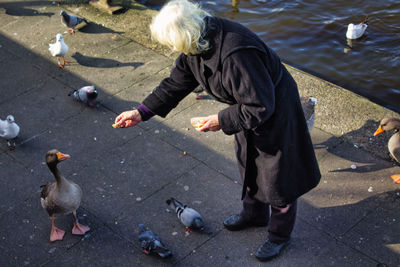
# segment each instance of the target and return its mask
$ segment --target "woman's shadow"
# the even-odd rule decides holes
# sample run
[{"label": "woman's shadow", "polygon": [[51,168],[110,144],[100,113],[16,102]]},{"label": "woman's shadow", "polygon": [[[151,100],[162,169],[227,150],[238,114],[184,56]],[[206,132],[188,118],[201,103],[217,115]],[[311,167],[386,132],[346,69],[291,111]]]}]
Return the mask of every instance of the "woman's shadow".
[{"label": "woman's shadow", "polygon": [[[338,137],[332,137],[320,144],[315,144],[315,149],[327,147],[329,152],[335,155],[352,162],[358,163],[362,166],[355,166],[344,169],[336,170],[332,170],[329,172],[345,172],[362,173],[371,172],[393,167],[396,163],[389,155],[387,143],[393,132],[384,133],[378,136],[373,136],[374,132],[379,126],[379,121],[367,120],[363,126],[357,129],[344,134],[341,138],[342,142],[334,146],[336,138]],[[360,150],[355,153],[354,149]]]},{"label": "woman's shadow", "polygon": [[135,69],[143,65],[145,63],[139,62],[128,62],[126,63],[111,59],[101,58],[91,57],[83,55],[79,52],[75,52],[71,57],[75,59],[78,64],[83,66],[99,68],[115,68],[129,66],[133,67]]}]

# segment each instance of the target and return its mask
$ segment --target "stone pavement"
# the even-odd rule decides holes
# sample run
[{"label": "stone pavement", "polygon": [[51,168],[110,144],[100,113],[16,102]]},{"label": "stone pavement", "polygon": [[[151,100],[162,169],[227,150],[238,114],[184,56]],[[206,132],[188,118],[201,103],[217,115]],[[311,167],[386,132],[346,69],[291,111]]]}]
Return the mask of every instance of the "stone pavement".
[{"label": "stone pavement", "polygon": [[[381,116],[391,112],[345,90],[288,66],[298,82],[301,94],[314,94],[318,99],[316,128],[311,133],[322,174],[321,184],[300,199],[297,219],[292,243],[281,256],[263,264],[256,260],[253,254],[268,234],[264,228],[251,229],[239,232],[229,232],[221,225],[224,219],[240,210],[241,187],[234,156],[232,137],[221,133],[198,133],[190,125],[189,118],[218,112],[224,105],[209,99],[197,100],[195,94],[190,95],[164,119],[157,117],[134,128],[116,129],[111,127],[116,115],[137,105],[169,73],[173,60],[142,45],[92,18],[89,26],[70,36],[60,22],[60,7],[50,1],[16,1],[0,0],[0,119],[12,113],[21,128],[16,150],[9,151],[4,140],[0,139],[0,266],[306,266],[400,266],[400,185],[392,182],[390,175],[400,172],[400,168],[388,159],[386,143],[391,134],[371,138]],[[67,231],[63,241],[49,242],[50,220],[40,204],[40,186],[54,179],[44,161],[45,152],[54,147],[72,157],[59,165],[61,172],[82,187],[84,195],[78,215],[81,222],[90,226],[92,230],[83,237],[71,235],[72,215],[56,216],[56,226]],[[205,231],[188,233],[164,201],[172,196],[198,210],[205,217]],[[159,234],[164,242],[173,251],[173,257],[165,260],[143,254],[138,243],[138,223],[143,223]],[[54,43],[56,33],[62,33],[70,49],[66,57],[69,64],[59,70],[48,50],[48,43]],[[68,96],[69,91],[92,84],[99,89],[98,106],[90,108]],[[110,15],[98,13],[98,17]]]}]

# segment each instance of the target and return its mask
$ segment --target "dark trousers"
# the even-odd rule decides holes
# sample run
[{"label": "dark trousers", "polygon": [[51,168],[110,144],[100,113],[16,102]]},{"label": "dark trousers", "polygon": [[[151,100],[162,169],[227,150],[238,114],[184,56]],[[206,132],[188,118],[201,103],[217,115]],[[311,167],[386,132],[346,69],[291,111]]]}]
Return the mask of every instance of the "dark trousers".
[{"label": "dark trousers", "polygon": [[297,207],[297,201],[294,202],[284,207],[271,206],[252,198],[246,193],[246,195],[243,201],[243,209],[240,215],[247,219],[257,222],[268,222],[268,238],[271,242],[279,244],[280,243],[289,241],[291,233],[294,227],[296,215]]}]

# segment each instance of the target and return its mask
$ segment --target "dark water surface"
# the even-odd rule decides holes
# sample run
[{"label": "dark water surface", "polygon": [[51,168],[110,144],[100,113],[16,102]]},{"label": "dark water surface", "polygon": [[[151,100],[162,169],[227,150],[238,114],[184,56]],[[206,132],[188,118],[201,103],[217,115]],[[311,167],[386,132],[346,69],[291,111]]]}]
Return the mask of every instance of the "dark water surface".
[{"label": "dark water surface", "polygon": [[[277,52],[284,62],[311,73],[366,97],[375,102],[400,113],[400,0],[372,0],[354,1],[332,0],[317,1],[313,0],[293,1],[263,0],[241,0],[236,11],[232,6],[231,0],[219,1],[197,1],[214,15],[230,19],[239,22],[255,32],[272,48]],[[359,39],[351,41],[347,40],[345,35],[348,23],[360,23],[368,15],[369,23],[365,35]],[[160,0],[143,0],[142,3],[157,9],[166,1]]]}]

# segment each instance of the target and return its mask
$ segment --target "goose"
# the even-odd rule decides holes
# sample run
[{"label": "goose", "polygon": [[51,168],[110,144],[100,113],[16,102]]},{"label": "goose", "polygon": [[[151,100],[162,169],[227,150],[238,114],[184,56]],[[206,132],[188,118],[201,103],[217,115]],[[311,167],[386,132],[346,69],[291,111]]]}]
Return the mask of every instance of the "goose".
[{"label": "goose", "polygon": [[0,137],[5,138],[10,151],[15,149],[15,141],[9,141],[14,139],[18,136],[20,129],[20,128],[15,122],[14,116],[12,115],[8,115],[5,120],[1,120],[0,118]]},{"label": "goose", "polygon": [[[69,48],[64,41],[62,34],[58,33],[56,36],[56,42],[51,44],[49,44],[49,50],[52,56],[57,58],[58,66],[60,68],[64,68],[64,65],[68,63],[68,62],[65,61],[64,57],[68,51]],[[60,62],[61,60],[62,58],[62,63]]]},{"label": "goose", "polygon": [[361,23],[355,24],[352,23],[348,24],[348,26],[346,34],[346,38],[349,39],[357,39],[361,37],[364,33],[367,28],[368,24],[367,25],[368,19],[368,17],[366,17]]},{"label": "goose", "polygon": [[[374,136],[376,136],[384,132],[394,130],[395,132],[391,137],[388,142],[388,149],[390,154],[393,159],[399,163],[400,163],[400,119],[392,117],[385,117],[385,118],[381,120],[380,124],[377,130],[375,131]],[[395,183],[400,183],[400,174],[395,174],[397,175],[392,175],[391,177]]]},{"label": "goose", "polygon": [[57,167],[58,163],[70,158],[70,155],[59,152],[57,149],[51,149],[46,154],[46,162],[50,171],[52,172],[55,178],[56,182],[48,183],[42,186],[41,197],[41,205],[49,214],[51,221],[50,241],[53,242],[57,240],[62,240],[65,233],[66,232],[56,227],[54,223],[54,214],[67,214],[72,213],[74,218],[74,225],[72,230],[72,234],[79,235],[83,235],[91,229],[87,226],[82,225],[78,223],[76,212],[80,205],[82,194],[81,188],[75,183],[65,178],[60,172]]},{"label": "goose", "polygon": [[395,132],[389,140],[388,143],[388,149],[390,154],[393,159],[400,163],[400,119],[391,117],[385,117],[385,118],[381,120],[380,124],[377,130],[375,131],[374,136],[376,136],[384,132],[395,130]]},{"label": "goose", "polygon": [[302,107],[307,124],[308,130],[310,133],[313,128],[315,119],[315,106],[317,103],[317,99],[313,97],[302,97],[300,98]]}]

